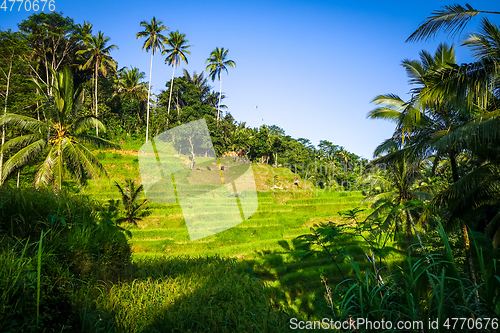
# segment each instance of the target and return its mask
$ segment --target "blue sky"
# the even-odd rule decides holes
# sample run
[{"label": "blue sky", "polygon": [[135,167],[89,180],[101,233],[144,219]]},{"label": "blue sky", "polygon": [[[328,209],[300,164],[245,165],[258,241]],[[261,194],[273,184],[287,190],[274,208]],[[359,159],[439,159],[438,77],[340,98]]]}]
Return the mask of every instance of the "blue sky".
[{"label": "blue sky", "polygon": [[[400,64],[404,58],[417,59],[421,49],[434,53],[439,42],[458,43],[477,26],[478,18],[468,25],[462,35],[452,40],[443,34],[428,42],[405,43],[406,39],[429,14],[443,6],[456,1],[421,1],[405,3],[398,1],[242,1],[235,2],[227,1],[79,1],[55,0],[56,10],[74,19],[76,23],[90,22],[94,25],[93,32],[103,31],[119,49],[111,52],[120,67],[133,65],[149,75],[150,54],[142,51],[143,40],[137,40],[135,34],[142,29],[139,23],[155,16],[173,31],[184,33],[192,46],[188,64],[176,70],[176,76],[182,75],[182,68],[200,73],[205,67],[205,61],[216,46],[229,49],[228,58],[234,60],[238,66],[222,76],[222,89],[227,97],[225,103],[237,121],[246,121],[248,126],[257,127],[264,124],[281,126],[290,136],[309,138],[315,146],[322,140],[328,140],[366,158],[371,158],[375,147],[392,134],[394,124],[366,119],[367,113],[375,107],[370,102],[377,94],[394,93],[407,100],[409,88],[406,75]],[[165,57],[156,53],[153,65],[153,92],[160,92],[172,75],[172,68],[164,64]],[[12,12],[0,10],[0,28],[17,30],[17,24],[33,13],[17,9],[16,4]],[[498,10],[498,1],[472,1],[470,5],[479,10]],[[457,51],[458,63],[471,61],[470,53],[460,46]],[[216,80],[212,85],[218,91],[219,85]],[[497,23],[498,18],[490,16]]]}]

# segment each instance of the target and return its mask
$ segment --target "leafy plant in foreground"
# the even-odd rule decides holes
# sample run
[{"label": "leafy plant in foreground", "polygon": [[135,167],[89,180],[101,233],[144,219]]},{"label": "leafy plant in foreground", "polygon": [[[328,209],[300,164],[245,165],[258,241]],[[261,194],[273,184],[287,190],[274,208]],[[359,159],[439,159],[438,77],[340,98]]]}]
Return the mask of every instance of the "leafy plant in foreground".
[{"label": "leafy plant in foreground", "polygon": [[[352,258],[348,258],[355,273],[354,277],[345,280],[337,285],[336,290],[340,293],[341,299],[339,308],[343,320],[350,317],[365,318],[371,321],[389,321],[393,322],[405,320],[412,321],[422,321],[424,330],[428,328],[428,321],[438,319],[440,323],[445,323],[447,318],[471,318],[475,320],[497,316],[500,303],[497,292],[491,290],[498,287],[499,278],[495,259],[491,271],[481,270],[483,282],[478,288],[467,277],[458,272],[453,252],[443,227],[439,221],[438,231],[445,246],[444,254],[435,254],[415,259],[408,255],[407,263],[403,263],[399,268],[380,279],[383,270],[374,273],[367,269],[364,273]],[[484,258],[480,255],[482,251],[478,249],[479,265],[484,268]],[[358,327],[358,332],[371,331],[365,327]],[[385,332],[398,332],[394,325],[391,330],[386,328]],[[446,327],[441,326],[439,331],[449,331]],[[479,304],[473,299],[479,294]],[[484,332],[492,330],[490,325]]]}]

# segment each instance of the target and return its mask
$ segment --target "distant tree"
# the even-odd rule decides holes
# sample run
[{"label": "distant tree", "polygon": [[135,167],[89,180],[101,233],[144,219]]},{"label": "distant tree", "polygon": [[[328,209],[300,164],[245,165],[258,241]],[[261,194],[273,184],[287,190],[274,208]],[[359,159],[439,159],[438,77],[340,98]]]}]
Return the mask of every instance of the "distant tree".
[{"label": "distant tree", "polygon": [[[20,31],[25,37],[32,51],[31,55],[26,57],[26,63],[32,70],[32,76],[45,84],[46,92],[50,97],[52,95],[50,90],[53,79],[49,68],[53,68],[56,72],[65,65],[71,66],[76,60],[76,52],[79,48],[79,43],[82,39],[73,20],[69,17],[63,17],[61,13],[54,12],[50,13],[41,12],[32,15],[18,25]],[[37,63],[32,65],[33,60]]]},{"label": "distant tree", "polygon": [[208,84],[208,79],[204,77],[204,73],[203,71],[199,74],[198,75],[195,71],[192,76],[189,73],[186,69],[183,69],[183,74],[184,80],[188,83],[193,85],[196,86],[199,91],[199,95],[201,100],[203,101],[210,93],[211,88]]},{"label": "distant tree", "polygon": [[175,68],[180,65],[182,59],[187,65],[188,63],[185,53],[192,54],[186,49],[192,45],[185,45],[189,41],[185,39],[186,34],[181,34],[177,31],[173,32],[170,32],[169,37],[166,41],[162,42],[171,49],[165,49],[161,54],[167,54],[167,58],[165,59],[165,63],[172,66],[173,70],[170,91],[169,101],[167,113],[169,114],[170,110],[174,78]]},{"label": "distant tree", "polygon": [[217,110],[217,122],[219,121],[220,113],[220,104],[222,93],[222,87],[221,74],[222,70],[228,71],[227,67],[234,68],[237,64],[232,60],[226,60],[228,50],[223,48],[219,49],[218,47],[214,50],[213,50],[206,62],[207,65],[206,70],[209,71],[209,75],[212,81],[217,77],[220,82],[219,100],[219,104]]},{"label": "distant tree", "polygon": [[[110,38],[105,36],[100,30],[96,36],[91,36],[87,35],[84,42],[86,49],[77,51],[77,54],[88,56],[88,59],[85,64],[81,66],[81,69],[87,69],[92,66],[94,67],[94,71],[93,75],[95,88],[94,96],[95,102],[95,117],[98,118],[98,97],[97,93],[99,72],[101,72],[106,78],[108,69],[116,72],[116,66],[117,64],[109,54],[112,49],[118,49],[117,45],[112,45],[106,46],[107,42],[109,42]],[[98,127],[96,124],[96,136],[98,136]]]},{"label": "distant tree", "polygon": [[139,107],[137,110],[137,116],[140,122],[141,120],[140,115],[140,111],[142,103],[146,101],[147,95],[147,87],[146,83],[140,81],[145,77],[145,72],[140,72],[138,68],[131,66],[131,69],[125,67],[121,69],[118,73],[117,90],[114,94],[119,96],[123,99],[128,101],[132,103],[137,101],[140,102]]},{"label": "distant tree", "polygon": [[147,37],[143,45],[143,48],[147,53],[150,49],[151,51],[150,74],[148,91],[147,104],[146,137],[146,142],[148,142],[149,130],[149,106],[151,85],[152,75],[152,68],[153,58],[155,51],[165,50],[163,44],[168,38],[162,35],[162,31],[169,30],[169,28],[163,25],[161,20],[157,21],[154,16],[149,24],[147,21],[143,21],[139,24],[144,27],[144,31],[139,32],[135,35],[137,39],[144,37]]}]

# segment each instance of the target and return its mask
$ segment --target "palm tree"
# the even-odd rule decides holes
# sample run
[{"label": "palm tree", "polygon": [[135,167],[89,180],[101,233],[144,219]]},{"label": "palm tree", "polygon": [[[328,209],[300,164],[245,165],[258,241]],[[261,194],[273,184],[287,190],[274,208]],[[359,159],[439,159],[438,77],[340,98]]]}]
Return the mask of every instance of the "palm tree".
[{"label": "palm tree", "polygon": [[165,49],[161,54],[168,54],[167,58],[165,59],[165,63],[172,66],[173,70],[170,91],[168,110],[167,114],[169,115],[173,86],[175,68],[180,65],[182,59],[187,65],[188,63],[185,53],[192,54],[186,49],[192,45],[185,45],[189,41],[185,39],[186,34],[179,34],[178,30],[174,32],[170,32],[169,38],[163,43],[171,49]]},{"label": "palm tree", "polygon": [[[118,49],[117,45],[112,45],[106,46],[106,44],[111,38],[105,36],[100,30],[96,36],[86,36],[84,43],[86,49],[77,51],[76,54],[85,54],[89,56],[89,58],[85,64],[81,66],[81,69],[87,69],[94,65],[94,71],[93,75],[95,84],[95,117],[98,118],[98,97],[97,92],[99,71],[105,76],[107,76],[107,69],[116,70],[116,63],[108,53],[113,49]],[[96,124],[96,136],[98,136],[98,127]]]},{"label": "palm tree", "polygon": [[[470,104],[474,103],[484,108],[491,98],[491,92],[496,90],[491,87],[492,83],[498,87],[498,82],[496,78],[500,69],[498,62],[500,58],[500,34],[498,26],[483,18],[479,34],[471,34],[462,45],[469,47],[475,52],[476,62],[443,68],[427,75],[428,87],[422,88],[422,93],[430,98],[441,98],[455,96],[457,100],[467,100]],[[467,4],[465,8],[459,5],[445,6],[443,10],[436,11],[421,24],[417,29],[406,41],[414,41],[425,40],[435,36],[441,29],[453,36],[462,31],[467,23],[475,16],[479,14],[500,14],[500,12],[490,11],[478,11]]]},{"label": "palm tree", "polygon": [[145,101],[147,97],[146,84],[140,81],[145,78],[145,72],[139,72],[139,68],[131,66],[131,69],[125,67],[121,69],[118,74],[118,89],[116,94],[123,98],[128,98],[131,102],[135,100],[141,100]]},{"label": "palm tree", "polygon": [[399,154],[394,157],[394,153],[401,147],[401,141],[392,141],[392,147],[387,147],[386,155],[378,158],[370,162],[367,166],[368,169],[375,167],[383,166],[385,171],[382,175],[375,173],[370,174],[364,179],[378,190],[373,193],[369,194],[366,199],[373,202],[372,206],[375,210],[367,219],[379,220],[383,215],[385,217],[382,222],[383,229],[388,233],[393,232],[395,237],[397,231],[401,230],[401,225],[405,223],[405,230],[408,246],[412,245],[411,235],[413,230],[418,239],[421,246],[424,246],[415,225],[412,213],[414,213],[412,207],[413,200],[417,200],[421,201],[430,199],[431,195],[426,191],[426,187],[419,188],[415,186],[418,177],[423,166],[423,160],[417,157],[412,156],[406,151]]},{"label": "palm tree", "polygon": [[203,71],[199,74],[198,75],[195,71],[192,76],[189,73],[186,69],[183,69],[183,75],[185,79],[185,80],[188,84],[192,84],[197,87],[198,91],[199,91],[201,100],[203,101],[210,93],[211,88],[208,84],[208,79],[204,77],[204,73]]},{"label": "palm tree", "polygon": [[138,199],[140,193],[143,189],[143,185],[140,185],[137,189],[133,180],[127,179],[125,188],[123,188],[115,181],[115,185],[118,189],[122,197],[122,203],[124,207],[125,217],[123,218],[117,219],[117,223],[126,222],[135,224],[148,214],[147,208],[145,207],[148,201],[145,199],[139,204]]},{"label": "palm tree", "polygon": [[228,50],[221,48],[216,47],[211,53],[209,57],[206,62],[207,65],[205,70],[209,71],[209,76],[213,82],[217,76],[220,82],[219,103],[217,111],[217,122],[219,121],[220,109],[220,102],[222,94],[222,87],[221,74],[222,70],[228,71],[227,67],[234,68],[237,64],[232,60],[226,60],[226,55],[227,57]]},{"label": "palm tree", "polygon": [[[115,94],[132,102],[137,100],[141,102],[146,101],[147,95],[147,88],[146,83],[140,82],[145,76],[145,72],[139,72],[139,68],[131,66],[130,70],[126,67],[119,70],[118,76],[117,87],[118,85],[117,91]],[[140,111],[142,107],[142,103],[140,104],[137,113],[138,117],[141,122]]]},{"label": "palm tree", "polygon": [[79,24],[77,26],[77,34],[81,40],[81,42],[83,42],[89,38],[93,37],[92,36],[92,30],[93,26],[90,22],[84,21],[84,23],[83,25]]},{"label": "palm tree", "polygon": [[448,139],[448,135],[471,118],[471,108],[464,106],[464,103],[454,100],[445,100],[426,94],[425,90],[429,88],[428,75],[446,68],[451,68],[455,63],[454,47],[449,47],[445,44],[440,44],[434,56],[425,51],[420,51],[420,60],[404,60],[402,64],[408,74],[410,82],[417,87],[412,89],[413,95],[412,99],[406,103],[396,95],[390,94],[377,96],[372,102],[380,106],[370,112],[368,116],[373,119],[383,119],[392,121],[397,123],[395,131],[392,138],[387,140],[376,149],[376,154],[384,150],[386,144],[391,145],[393,140],[401,140],[403,145],[407,139],[406,151],[410,149],[412,154],[426,158],[435,155],[434,164],[436,165],[443,156],[448,158],[452,169],[453,181],[458,181],[458,173],[455,159],[462,149],[458,142],[453,143]]},{"label": "palm tree", "polygon": [[147,53],[150,49],[151,51],[150,74],[148,91],[147,108],[146,133],[146,143],[148,142],[149,128],[149,106],[151,85],[152,75],[152,67],[154,52],[157,51],[164,50],[163,43],[168,39],[163,35],[161,33],[162,31],[169,30],[169,28],[163,25],[161,20],[156,20],[154,16],[149,24],[147,21],[143,21],[139,24],[144,27],[144,31],[139,32],[136,34],[136,38],[147,37],[143,45],[143,48]]},{"label": "palm tree", "polygon": [[225,94],[221,96],[218,92],[212,91],[208,94],[207,94],[203,101],[205,105],[206,104],[209,105],[214,108],[217,108],[217,105],[221,110],[223,109],[227,109],[227,105],[221,104],[220,104],[222,100],[226,98]]},{"label": "palm tree", "polygon": [[[55,183],[56,191],[61,189],[65,169],[80,183],[84,183],[86,177],[93,178],[100,174],[108,175],[99,160],[82,144],[86,143],[99,147],[116,147],[116,145],[106,140],[85,134],[92,126],[96,126],[105,131],[105,127],[97,118],[92,116],[78,117],[83,100],[83,90],[81,86],[74,90],[72,76],[69,68],[65,67],[61,73],[50,69],[55,80],[51,86],[52,96],[46,95],[47,103],[43,107],[45,119],[41,121],[33,118],[16,114],[8,114],[0,118],[0,125],[10,125],[30,133],[13,138],[5,143],[3,150],[18,150],[3,166],[2,182],[13,172],[23,167],[41,156],[45,156],[44,162],[39,166],[35,176],[35,188]],[[39,81],[33,80],[40,91],[45,91]]]}]

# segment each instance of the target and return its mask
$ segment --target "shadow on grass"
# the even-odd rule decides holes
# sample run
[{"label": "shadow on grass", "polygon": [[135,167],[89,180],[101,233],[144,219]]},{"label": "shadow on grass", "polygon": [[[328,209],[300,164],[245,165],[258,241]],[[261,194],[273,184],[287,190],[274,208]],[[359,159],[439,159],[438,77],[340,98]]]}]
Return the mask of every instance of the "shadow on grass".
[{"label": "shadow on grass", "polygon": [[[305,251],[300,250],[303,244],[298,238],[290,241],[278,240],[281,250],[265,250],[258,252],[258,257],[254,259],[245,261],[251,273],[266,283],[268,291],[277,304],[286,311],[289,317],[301,318],[303,320],[314,320],[333,316],[332,310],[325,298],[326,286],[321,277],[326,279],[329,287],[335,290],[336,286],[345,280],[356,275],[352,266],[344,255],[345,254],[353,258],[358,264],[361,270],[373,270],[373,264],[369,262],[366,255],[369,251],[364,241],[358,240],[347,236],[338,238],[337,247],[343,252],[334,258],[323,251],[311,252],[307,255]],[[381,265],[377,262],[377,267],[386,266],[391,257],[400,257],[403,252],[393,247],[386,247],[383,251],[383,257],[387,258]],[[342,291],[345,285],[340,285],[338,291]]]},{"label": "shadow on grass", "polygon": [[101,289],[99,296],[95,300],[95,307],[86,315],[84,331],[89,332],[260,332],[278,332],[285,331],[288,324],[289,317],[274,304],[262,281],[249,274],[243,263],[234,259],[214,257],[166,257],[140,261],[135,264],[128,279]]}]

